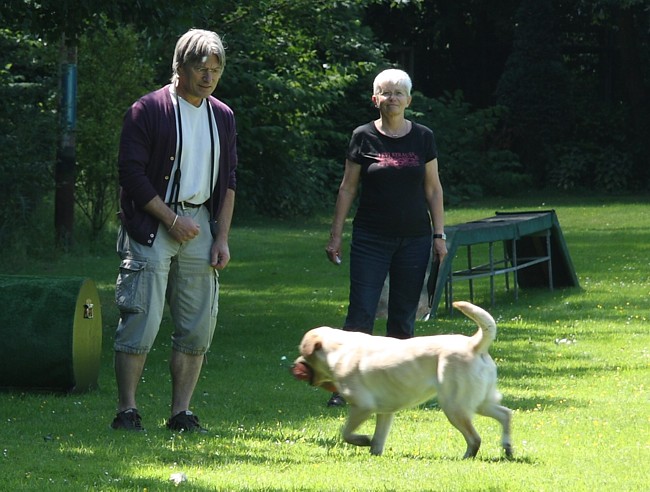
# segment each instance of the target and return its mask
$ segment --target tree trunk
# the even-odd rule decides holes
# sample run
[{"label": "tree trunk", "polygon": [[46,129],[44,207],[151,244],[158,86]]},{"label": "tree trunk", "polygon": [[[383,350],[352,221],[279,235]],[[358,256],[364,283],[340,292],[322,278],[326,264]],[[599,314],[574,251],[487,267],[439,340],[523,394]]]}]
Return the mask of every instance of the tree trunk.
[{"label": "tree trunk", "polygon": [[74,189],[76,156],[75,145],[76,121],[77,71],[77,46],[69,44],[64,34],[61,45],[60,62],[60,114],[61,136],[55,164],[55,238],[57,246],[67,249],[72,245],[74,215]]}]

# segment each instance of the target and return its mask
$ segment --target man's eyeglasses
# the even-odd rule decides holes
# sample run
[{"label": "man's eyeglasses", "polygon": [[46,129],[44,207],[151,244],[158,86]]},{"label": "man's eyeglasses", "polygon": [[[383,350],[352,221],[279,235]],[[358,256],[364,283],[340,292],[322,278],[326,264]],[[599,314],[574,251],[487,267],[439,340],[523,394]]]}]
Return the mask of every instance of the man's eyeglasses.
[{"label": "man's eyeglasses", "polygon": [[194,71],[202,76],[209,74],[214,76],[218,76],[221,72],[221,68],[210,68],[202,66],[191,66]]}]

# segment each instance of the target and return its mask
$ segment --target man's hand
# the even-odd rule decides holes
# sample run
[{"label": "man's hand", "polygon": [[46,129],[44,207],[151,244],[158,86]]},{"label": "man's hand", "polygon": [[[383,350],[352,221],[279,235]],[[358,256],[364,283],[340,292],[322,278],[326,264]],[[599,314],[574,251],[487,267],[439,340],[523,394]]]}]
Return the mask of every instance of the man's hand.
[{"label": "man's hand", "polygon": [[177,215],[176,217],[168,229],[168,233],[176,240],[181,243],[183,242],[187,242],[197,237],[200,232],[200,225],[194,221],[192,217]]},{"label": "man's hand", "polygon": [[223,270],[228,264],[230,260],[230,256],[229,247],[227,242],[218,241],[214,241],[211,250],[211,264],[215,269],[219,270]]}]

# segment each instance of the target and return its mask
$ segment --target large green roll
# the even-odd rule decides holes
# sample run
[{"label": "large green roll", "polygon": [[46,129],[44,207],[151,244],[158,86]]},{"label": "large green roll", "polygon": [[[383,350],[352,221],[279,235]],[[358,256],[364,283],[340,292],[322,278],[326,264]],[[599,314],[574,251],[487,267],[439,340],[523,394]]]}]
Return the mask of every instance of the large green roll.
[{"label": "large green roll", "polygon": [[102,341],[102,325],[100,301],[93,280],[80,278],[13,276],[0,275],[0,388],[14,388],[71,392],[83,392],[97,387]]}]

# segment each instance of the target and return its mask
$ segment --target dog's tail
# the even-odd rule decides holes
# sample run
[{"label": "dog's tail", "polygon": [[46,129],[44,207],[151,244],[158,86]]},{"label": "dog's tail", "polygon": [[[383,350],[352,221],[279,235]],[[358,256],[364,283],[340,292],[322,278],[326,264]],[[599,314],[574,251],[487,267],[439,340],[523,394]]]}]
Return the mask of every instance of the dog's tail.
[{"label": "dog's tail", "polygon": [[454,301],[453,306],[469,318],[476,322],[479,329],[472,338],[474,342],[474,353],[486,353],[492,342],[496,337],[496,324],[494,319],[488,312],[481,308],[468,302],[462,301]]}]

